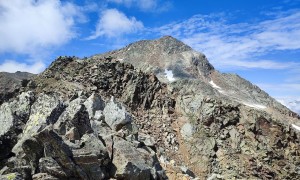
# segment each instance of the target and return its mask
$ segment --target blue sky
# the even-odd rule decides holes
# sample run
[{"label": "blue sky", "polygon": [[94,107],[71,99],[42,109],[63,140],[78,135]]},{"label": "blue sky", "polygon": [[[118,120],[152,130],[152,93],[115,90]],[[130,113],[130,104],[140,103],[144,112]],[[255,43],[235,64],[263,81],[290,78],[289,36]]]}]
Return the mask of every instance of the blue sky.
[{"label": "blue sky", "polygon": [[[300,0],[191,0],[187,1],[171,0],[164,1],[160,0],[60,0],[0,0],[0,71],[14,72],[18,70],[36,73],[40,72],[50,64],[59,55],[69,55],[81,57],[89,56],[122,47],[132,42],[143,39],[154,39],[166,35],[171,35],[183,41],[195,49],[206,54],[212,64],[220,71],[236,73],[258,85],[272,96],[284,103],[294,100],[300,100]],[[300,107],[292,107],[296,110],[300,112]]]}]

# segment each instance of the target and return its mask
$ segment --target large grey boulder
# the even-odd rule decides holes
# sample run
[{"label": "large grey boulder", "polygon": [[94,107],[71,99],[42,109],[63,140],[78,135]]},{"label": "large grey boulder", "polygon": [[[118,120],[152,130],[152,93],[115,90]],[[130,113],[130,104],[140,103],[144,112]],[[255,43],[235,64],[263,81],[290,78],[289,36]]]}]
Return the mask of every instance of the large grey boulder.
[{"label": "large grey boulder", "polygon": [[55,96],[50,96],[45,94],[41,94],[34,103],[31,108],[30,115],[30,116],[24,128],[23,127],[23,132],[18,142],[14,147],[12,151],[16,154],[18,154],[23,151],[21,147],[24,141],[31,138],[32,137],[47,126],[47,125],[55,123],[58,117],[64,109],[64,105],[63,104],[59,98]]},{"label": "large grey boulder", "polygon": [[105,122],[114,130],[119,130],[126,124],[132,122],[132,118],[128,112],[126,111],[125,107],[121,105],[121,103],[115,101],[113,97],[112,97],[111,101],[107,103],[107,104],[105,107],[103,112],[105,117]]},{"label": "large grey boulder", "polygon": [[112,163],[114,164],[116,168],[114,174],[115,178],[119,179],[142,180],[158,179],[164,177],[164,173],[156,157],[155,152],[145,146],[142,148],[135,148],[133,144],[121,138],[115,136],[114,138],[113,155],[113,159]]},{"label": "large grey boulder", "polygon": [[78,130],[80,137],[87,132],[91,131],[90,121],[89,116],[89,114],[86,108],[83,103],[84,103],[84,99],[80,97],[70,102],[68,106],[58,119],[56,123],[54,124],[54,128],[60,135],[64,135],[70,130],[74,127]]},{"label": "large grey boulder", "polygon": [[80,144],[81,142],[81,148],[72,149],[73,158],[76,164],[80,166],[84,172],[86,172],[88,179],[105,179],[105,177],[107,177],[106,169],[104,167],[108,165],[111,161],[107,152],[106,148],[100,139],[98,138],[93,134],[85,134],[82,138]]},{"label": "large grey boulder", "polygon": [[102,100],[100,96],[94,93],[84,102],[84,104],[89,115],[90,120],[91,119],[100,120],[101,116],[101,115],[98,114],[102,114],[101,112],[103,111],[105,106],[105,102]]}]

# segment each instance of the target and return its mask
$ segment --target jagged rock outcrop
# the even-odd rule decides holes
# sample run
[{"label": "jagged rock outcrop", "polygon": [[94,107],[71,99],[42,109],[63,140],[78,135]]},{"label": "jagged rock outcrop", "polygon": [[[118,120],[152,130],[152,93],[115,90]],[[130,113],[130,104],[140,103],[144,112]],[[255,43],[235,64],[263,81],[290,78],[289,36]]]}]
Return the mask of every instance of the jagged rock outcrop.
[{"label": "jagged rock outcrop", "polygon": [[[10,103],[4,103],[1,107],[1,118],[0,125],[6,127],[1,132],[0,136],[1,140],[1,148],[6,147],[1,152],[1,173],[3,178],[20,176],[25,179],[43,179],[47,177],[55,179],[107,179],[110,177],[130,179],[157,179],[163,179],[165,176],[154,151],[150,148],[138,141],[138,133],[130,128],[135,125],[130,121],[123,121],[117,125],[118,128],[123,128],[122,131],[109,126],[112,119],[117,119],[116,114],[121,116],[125,109],[122,104],[114,101],[109,102],[105,106],[103,101],[99,101],[99,96],[93,94],[88,98],[82,94],[75,99],[69,101],[64,101],[58,94],[47,94],[42,93],[33,95],[31,91],[26,94],[22,94],[14,101]],[[28,104],[24,105],[22,110],[27,116],[14,116],[14,114],[19,114],[20,110],[6,107],[13,107],[15,103],[27,103],[23,98],[28,94],[32,95],[36,99]],[[94,118],[94,113],[91,117],[88,112],[96,112],[104,110],[104,115],[103,119]],[[24,122],[24,127],[22,128],[16,125],[16,121]],[[131,115],[127,112],[126,117],[132,119]],[[110,109],[107,114],[106,109]],[[95,127],[91,124],[97,124]],[[125,130],[128,134],[124,134]],[[10,145],[6,144],[8,141]]]},{"label": "jagged rock outcrop", "polygon": [[[47,179],[186,179],[198,178],[203,179],[300,179],[300,117],[278,103],[257,87],[236,75],[218,73],[210,64],[203,54],[196,52],[181,42],[171,37],[164,37],[157,40],[133,43],[122,49],[82,60],[72,57],[60,57],[51,64],[49,68],[31,80],[18,95],[6,100],[0,107],[0,126],[5,127],[0,130],[0,169],[0,174],[2,178]],[[173,79],[162,73],[173,70]]]}]

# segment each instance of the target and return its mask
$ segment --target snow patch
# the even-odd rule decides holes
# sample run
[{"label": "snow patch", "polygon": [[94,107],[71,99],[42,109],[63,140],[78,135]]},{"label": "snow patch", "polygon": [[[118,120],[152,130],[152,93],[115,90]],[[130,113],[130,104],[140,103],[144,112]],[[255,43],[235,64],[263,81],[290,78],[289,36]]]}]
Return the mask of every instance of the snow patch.
[{"label": "snow patch", "polygon": [[174,78],[172,70],[169,70],[165,69],[165,73],[164,71],[165,75],[165,77],[171,82],[175,81],[175,78]]},{"label": "snow patch", "polygon": [[212,80],[208,83],[212,85],[211,86],[217,90],[221,93],[224,94],[224,92],[220,86],[219,88],[218,84],[217,86]]},{"label": "snow patch", "polygon": [[213,88],[218,89],[223,89],[217,85],[211,80],[209,83],[211,84]]},{"label": "snow patch", "polygon": [[292,124],[292,127],[299,131],[300,131],[300,127],[294,124]]},{"label": "snow patch", "polygon": [[265,109],[266,107],[266,106],[258,104],[248,103],[243,102],[244,105],[258,109]]},{"label": "snow patch", "polygon": [[125,59],[118,59],[118,61],[123,61]]}]

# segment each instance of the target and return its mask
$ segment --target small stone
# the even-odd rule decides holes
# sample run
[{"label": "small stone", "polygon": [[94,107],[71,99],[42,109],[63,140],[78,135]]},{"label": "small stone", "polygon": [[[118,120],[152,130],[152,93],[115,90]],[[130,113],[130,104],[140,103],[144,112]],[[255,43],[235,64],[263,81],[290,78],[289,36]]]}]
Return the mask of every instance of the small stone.
[{"label": "small stone", "polygon": [[71,128],[66,134],[65,137],[70,141],[74,143],[75,143],[75,140],[80,140],[80,135],[76,127]]}]

